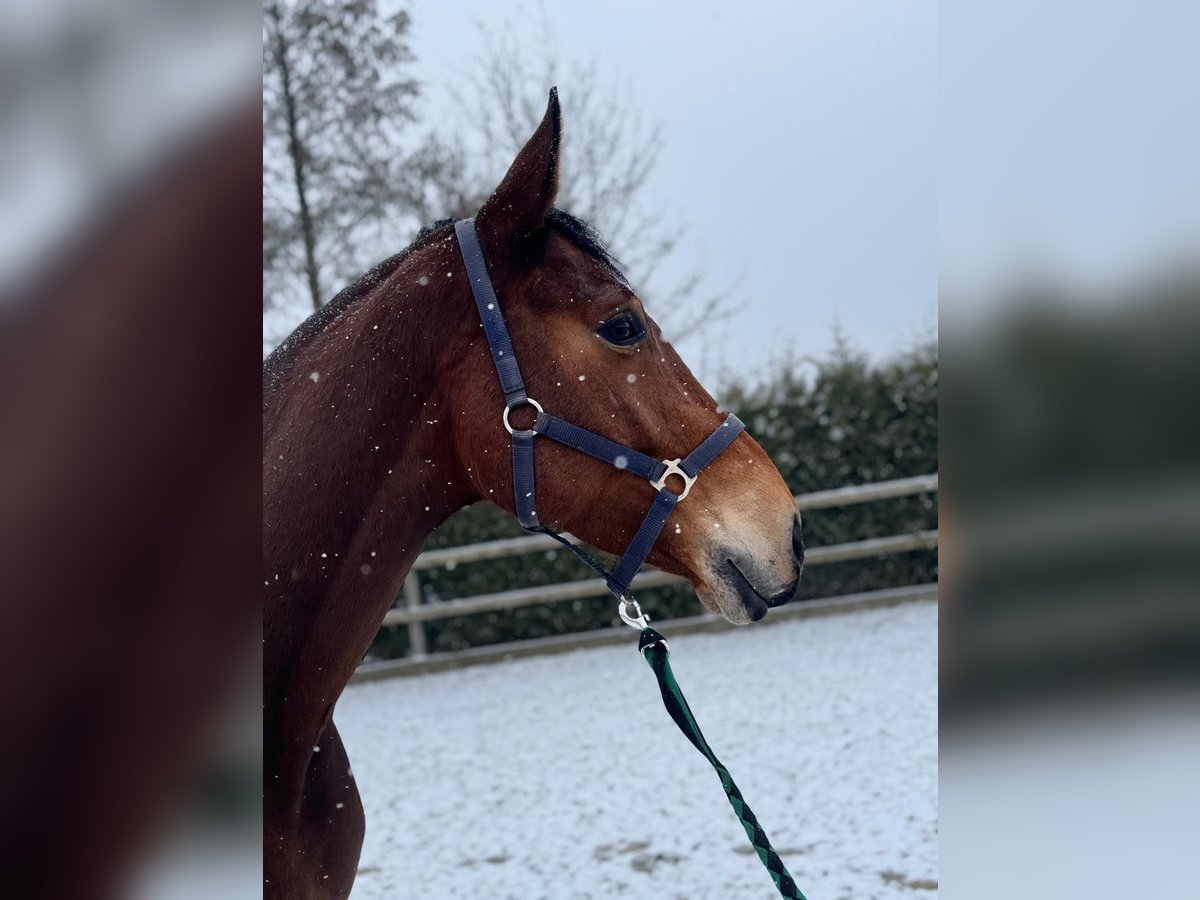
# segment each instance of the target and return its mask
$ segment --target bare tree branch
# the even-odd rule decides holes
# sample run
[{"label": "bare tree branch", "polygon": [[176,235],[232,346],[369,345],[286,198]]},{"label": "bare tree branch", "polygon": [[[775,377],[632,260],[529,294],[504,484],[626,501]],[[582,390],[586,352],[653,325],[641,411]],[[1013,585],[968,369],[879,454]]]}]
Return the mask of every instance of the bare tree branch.
[{"label": "bare tree branch", "polygon": [[486,50],[466,83],[448,88],[461,114],[460,134],[435,143],[453,164],[427,167],[422,176],[433,179],[423,195],[434,205],[462,216],[480,207],[544,113],[544,90],[559,84],[565,119],[563,176],[557,205],[592,223],[602,233],[634,284],[646,291],[658,320],[676,339],[698,333],[737,312],[728,289],[713,288],[700,268],[693,267],[676,276],[665,275],[683,248],[684,227],[665,224],[660,215],[643,207],[641,200],[659,162],[664,133],[660,123],[647,122],[625,98],[606,86],[593,59],[561,63],[550,23],[543,13],[535,46],[524,45],[509,22],[497,29],[479,25]]}]

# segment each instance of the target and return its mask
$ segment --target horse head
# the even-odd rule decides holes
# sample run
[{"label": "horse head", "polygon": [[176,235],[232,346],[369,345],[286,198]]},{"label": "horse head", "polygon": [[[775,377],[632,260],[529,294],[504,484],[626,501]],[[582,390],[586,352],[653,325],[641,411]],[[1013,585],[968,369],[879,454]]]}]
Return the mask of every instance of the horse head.
[{"label": "horse head", "polygon": [[[724,415],[667,340],[593,228],[554,207],[559,178],[562,115],[553,91],[543,120],[474,219],[530,397],[557,416],[661,460],[683,457],[723,422]],[[796,595],[803,559],[800,523],[789,488],[762,448],[745,432],[705,470],[674,510],[647,561],[692,583],[704,607],[738,625],[757,620]],[[545,526],[568,531],[602,550],[618,554],[629,544],[656,492],[652,486],[611,465],[546,440],[537,452],[538,515]],[[483,332],[472,318],[472,338],[448,363],[442,377],[458,387],[449,403],[456,455],[479,496],[514,512],[508,433],[502,422],[504,402]],[[529,428],[534,412],[527,406],[513,411],[514,426]],[[670,475],[667,487],[681,491],[680,476]]]}]

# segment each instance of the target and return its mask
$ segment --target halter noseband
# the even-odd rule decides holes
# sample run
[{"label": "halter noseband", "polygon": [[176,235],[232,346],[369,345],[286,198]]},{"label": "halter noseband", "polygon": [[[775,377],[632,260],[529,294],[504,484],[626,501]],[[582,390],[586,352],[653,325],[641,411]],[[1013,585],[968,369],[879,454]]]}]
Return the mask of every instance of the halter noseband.
[{"label": "halter noseband", "polygon": [[[467,274],[505,399],[502,423],[511,436],[514,498],[518,521],[525,530],[547,534],[559,541],[602,578],[619,602],[621,619],[638,629],[646,628],[646,618],[629,593],[630,583],[644,562],[676,504],[686,497],[702,470],[728,448],[745,427],[732,413],[685,458],[660,461],[549,414],[526,393],[509,334],[487,268],[472,218],[456,221],[455,230]],[[538,521],[533,438],[540,435],[648,480],[658,493],[628,548],[611,572],[578,547]],[[538,414],[530,429],[513,428],[509,420],[510,411],[524,405],[532,405]],[[665,487],[669,475],[680,475],[685,485],[679,495]],[[626,607],[631,607],[635,615],[630,616]]]}]

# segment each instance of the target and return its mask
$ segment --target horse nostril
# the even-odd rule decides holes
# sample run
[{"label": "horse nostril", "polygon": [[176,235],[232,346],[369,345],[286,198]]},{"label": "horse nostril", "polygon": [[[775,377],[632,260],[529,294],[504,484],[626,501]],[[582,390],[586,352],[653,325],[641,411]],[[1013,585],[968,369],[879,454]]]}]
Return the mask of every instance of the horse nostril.
[{"label": "horse nostril", "polygon": [[797,566],[802,568],[804,560],[804,545],[801,518],[797,515],[794,519],[792,531],[792,547]]}]

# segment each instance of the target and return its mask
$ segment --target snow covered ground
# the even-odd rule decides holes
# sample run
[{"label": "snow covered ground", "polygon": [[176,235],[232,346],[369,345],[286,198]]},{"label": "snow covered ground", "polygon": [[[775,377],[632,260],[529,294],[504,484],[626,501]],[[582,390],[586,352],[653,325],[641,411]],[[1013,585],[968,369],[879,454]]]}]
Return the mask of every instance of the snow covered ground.
[{"label": "snow covered ground", "polygon": [[[349,752],[366,808],[367,830],[354,898],[750,898],[777,897],[769,877],[751,850],[711,768],[677,730],[661,705],[653,675],[636,652],[633,631],[628,645],[352,686],[342,697],[334,715]],[[736,781],[809,900],[935,897],[938,874],[936,603],[918,604],[670,639],[673,669],[706,736]]]}]

